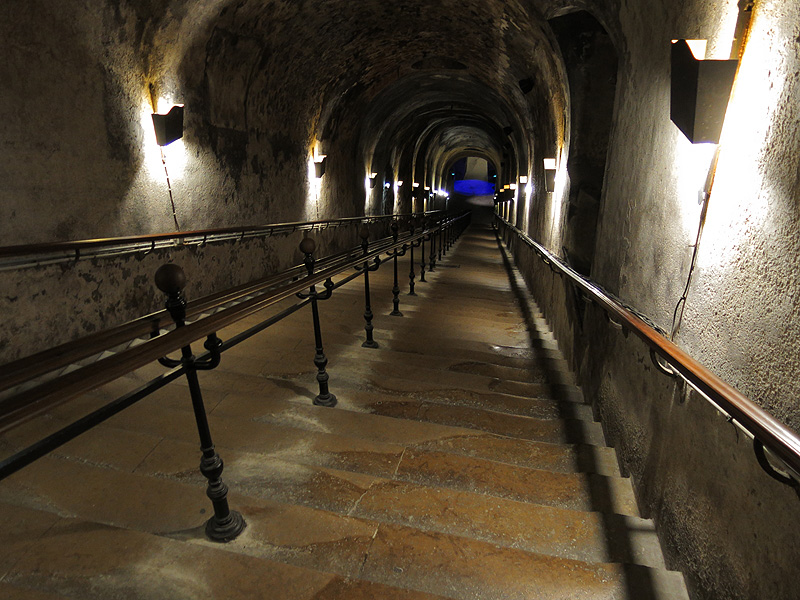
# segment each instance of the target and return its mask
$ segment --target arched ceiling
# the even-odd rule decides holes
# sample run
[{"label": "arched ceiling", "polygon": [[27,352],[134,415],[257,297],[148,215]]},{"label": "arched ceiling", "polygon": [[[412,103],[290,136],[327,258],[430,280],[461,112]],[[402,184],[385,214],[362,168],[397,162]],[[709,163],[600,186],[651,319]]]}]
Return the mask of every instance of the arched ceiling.
[{"label": "arched ceiling", "polygon": [[[431,126],[450,128],[448,148],[481,146],[480,151],[496,160],[508,134],[501,133],[511,126],[520,162],[532,155],[538,139],[547,147],[564,141],[567,134],[567,92],[557,46],[544,16],[565,10],[565,3],[552,0],[527,1],[469,0],[429,2],[398,0],[393,2],[338,0],[219,0],[212,2],[173,0],[160,25],[162,39],[179,40],[174,49],[154,47],[151,65],[174,66],[177,60],[179,76],[204,104],[212,126],[273,136],[305,129],[307,146],[320,139],[327,146],[358,144],[362,160],[370,162],[372,153],[402,155],[407,145],[418,146],[420,137]],[[193,23],[191,28],[170,23],[171,18]],[[485,135],[476,137],[473,129],[481,129]],[[202,20],[194,11],[202,5]],[[533,87],[519,86],[524,79]],[[466,133],[461,144],[458,131]]]}]

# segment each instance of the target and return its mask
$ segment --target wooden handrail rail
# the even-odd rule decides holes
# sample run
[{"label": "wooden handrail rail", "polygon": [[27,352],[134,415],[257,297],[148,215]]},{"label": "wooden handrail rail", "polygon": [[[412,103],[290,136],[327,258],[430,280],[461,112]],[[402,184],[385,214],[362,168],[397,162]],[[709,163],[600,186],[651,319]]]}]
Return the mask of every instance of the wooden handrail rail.
[{"label": "wooden handrail rail", "polygon": [[[446,223],[442,222],[430,229],[408,235],[396,242],[377,241],[366,255],[362,253],[349,260],[338,260],[313,274],[282,285],[276,289],[264,280],[250,287],[249,293],[261,293],[230,308],[225,308],[207,317],[168,332],[153,339],[77,370],[58,377],[3,401],[0,405],[0,432],[15,426],[44,411],[101,386],[172,353],[189,344],[216,332],[246,317],[271,306],[328,279],[372,260],[387,252],[416,241],[444,227]],[[137,327],[154,327],[153,322],[164,323],[169,317],[163,311],[132,322]],[[231,299],[210,301],[208,297],[199,301],[206,309],[226,304]],[[464,218],[463,215],[449,219],[448,224]],[[130,324],[118,328],[134,327]],[[249,294],[237,294],[238,298]],[[78,346],[82,339],[75,342]]]},{"label": "wooden handrail rail", "polygon": [[579,274],[543,246],[507,221],[496,215],[497,220],[514,233],[556,271],[565,276],[586,295],[605,310],[613,319],[635,334],[660,356],[692,386],[736,421],[747,431],[796,473],[800,474],[800,436],[794,431],[713,373],[627,308],[611,297],[595,283]]},{"label": "wooden handrail rail", "polygon": [[307,229],[322,225],[333,225],[362,222],[373,222],[423,215],[437,215],[444,211],[428,211],[424,213],[416,213],[343,218],[327,220],[292,222],[261,225],[181,231],[181,232],[80,240],[48,243],[5,246],[0,247],[0,258],[8,258],[81,251],[87,249],[132,245],[211,236],[264,233],[275,234],[286,230],[293,231],[302,228]]}]

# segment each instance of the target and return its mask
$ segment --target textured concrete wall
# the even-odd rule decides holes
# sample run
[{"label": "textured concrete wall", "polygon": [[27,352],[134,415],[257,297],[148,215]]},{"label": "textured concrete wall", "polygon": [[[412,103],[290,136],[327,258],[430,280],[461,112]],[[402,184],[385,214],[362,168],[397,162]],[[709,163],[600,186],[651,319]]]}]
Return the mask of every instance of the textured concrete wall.
[{"label": "textured concrete wall", "polygon": [[[572,290],[524,248],[517,248],[517,259],[573,364],[628,472],[634,476],[642,508],[656,519],[672,566],[683,570],[695,598],[796,598],[800,559],[797,494],[766,476],[756,464],[751,443],[705,401],[654,370],[644,344],[609,325],[599,309],[576,302]],[[683,322],[675,340],[701,362],[795,429],[800,430],[796,341],[800,335],[798,288],[800,146],[797,139],[800,95],[800,1],[756,1],[751,32],[723,130],[720,159]],[[698,192],[704,185],[714,148],[691,145],[669,120],[669,39],[674,38],[708,38],[708,57],[728,58],[736,14],[736,1],[697,1],[691,2],[626,2],[620,8],[618,26],[622,36],[617,98],[591,277],[669,330],[674,308],[685,286],[700,215]],[[548,221],[534,221],[532,232],[558,252],[561,240],[549,240]]]}]

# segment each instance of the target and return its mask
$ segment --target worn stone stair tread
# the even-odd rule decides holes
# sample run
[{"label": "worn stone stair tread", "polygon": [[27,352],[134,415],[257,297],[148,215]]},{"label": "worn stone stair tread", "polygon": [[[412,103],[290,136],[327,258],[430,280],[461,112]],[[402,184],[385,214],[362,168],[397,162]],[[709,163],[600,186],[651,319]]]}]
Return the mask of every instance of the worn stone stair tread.
[{"label": "worn stone stair tread", "polygon": [[[532,383],[505,381],[493,377],[477,374],[454,372],[380,362],[365,361],[357,358],[335,357],[330,360],[327,369],[331,378],[331,386],[335,385],[337,370],[341,377],[352,381],[357,380],[371,385],[378,390],[385,389],[398,392],[415,392],[440,389],[470,389],[475,391],[496,392],[525,397],[539,397],[583,403],[582,391],[576,385],[544,382]],[[218,372],[225,373],[225,367],[220,370],[202,373],[205,379],[214,378]],[[301,366],[301,374],[307,375],[315,373],[309,367]],[[268,364],[260,373],[265,377],[271,376]]]},{"label": "worn stone stair tread", "polygon": [[35,551],[24,551],[2,583],[21,591],[19,597],[32,600],[64,597],[91,600],[107,600],[111,598],[132,598],[148,600],[168,600],[205,597],[248,600],[262,598],[269,589],[283,600],[364,600],[378,598],[393,600],[436,600],[439,596],[343,576],[231,551],[229,547],[207,543],[186,543],[179,540],[73,518],[63,518],[37,539]]},{"label": "worn stone stair tread", "polygon": [[[325,412],[305,402],[302,394],[288,400],[264,399],[264,408],[256,419],[264,422],[330,432],[356,437],[400,443],[403,435],[417,430],[425,431],[425,425],[482,431],[516,439],[552,443],[571,443],[580,442],[605,447],[599,425],[583,421],[570,421],[574,426],[574,437],[570,440],[569,425],[564,429],[568,434],[561,436],[553,435],[553,431],[561,426],[559,421],[541,420],[476,409],[464,409],[465,414],[461,425],[444,422],[448,420],[446,412],[451,410],[448,406],[431,404],[424,408],[432,415],[430,420],[425,419],[423,414],[413,419],[404,419],[349,410],[344,402],[332,410]],[[581,439],[575,439],[587,431],[593,432]],[[441,415],[437,421],[437,413]]]},{"label": "worn stone stair tread", "polygon": [[452,598],[480,598],[484,600],[527,600],[531,598],[542,600],[584,597],[599,600],[635,599],[644,600],[688,599],[681,574],[649,569],[645,567],[601,564],[590,565],[531,554],[516,550],[498,548],[472,540],[460,540],[456,546],[445,535],[382,524],[373,543],[362,574],[364,578],[443,595]]},{"label": "worn stone stair tread", "polygon": [[[632,530],[645,528],[652,533],[652,525],[640,519],[604,518],[595,513],[581,514],[568,511],[533,507],[508,501],[493,501],[471,494],[423,488],[409,484],[384,480],[373,483],[356,498],[347,516],[300,505],[280,503],[264,492],[260,498],[235,492],[231,496],[232,504],[245,515],[249,527],[240,539],[221,547],[227,551],[263,557],[299,566],[336,573],[345,577],[357,577],[378,527],[387,524],[400,527],[405,535],[415,534],[404,530],[421,528],[426,532],[446,535],[454,547],[471,538],[490,545],[581,562],[641,561],[657,568],[663,568],[658,548],[653,542],[630,539]],[[54,477],[49,483],[36,487],[38,503],[67,518],[92,519],[104,525],[158,533],[186,541],[220,547],[205,540],[202,530],[204,515],[190,508],[202,504],[204,480],[198,475],[183,483],[162,479],[147,481],[145,477],[76,463],[53,461],[42,468]],[[136,497],[149,487],[157,491],[167,512],[174,513],[188,503],[187,509],[178,522],[180,529],[165,532],[159,529],[164,520],[144,506],[137,507]],[[125,497],[123,511],[95,513],[94,507],[104,492],[104,488],[114,490],[113,494]],[[93,484],[81,499],[69,496],[69,479],[76,476],[91,477]],[[27,495],[13,512],[24,515],[40,511]],[[628,554],[606,552],[609,543],[626,541],[618,550],[631,546]],[[48,512],[43,514],[49,527],[42,527],[40,533],[47,531],[57,516]],[[608,538],[609,522],[617,524],[616,538]],[[432,512],[426,509],[425,500],[433,500],[440,510]],[[524,533],[513,529],[517,518],[526,526]]]},{"label": "worn stone stair tread", "polygon": [[427,353],[419,354],[398,351],[390,348],[382,348],[374,349],[362,348],[360,344],[347,343],[349,344],[326,343],[325,350],[329,358],[357,358],[364,361],[375,362],[401,363],[405,366],[412,368],[442,370],[455,373],[467,373],[497,379],[516,381],[523,383],[542,383],[553,377],[560,378],[565,384],[568,378],[574,377],[566,367],[543,361],[528,361],[527,366],[521,367],[504,365],[473,359],[465,359],[452,352],[449,356],[431,356]]},{"label": "worn stone stair tread", "polygon": [[[613,449],[603,446],[555,444],[514,439],[473,430],[422,422],[397,422],[386,416],[373,425],[365,425],[362,417],[355,421],[339,413],[322,425],[314,425],[315,420],[326,416],[323,408],[306,406],[308,398],[298,405],[300,418],[278,422],[252,421],[253,417],[270,414],[295,405],[246,394],[230,394],[214,400],[213,394],[207,394],[212,428],[217,442],[230,447],[288,455],[301,451],[316,460],[319,465],[349,469],[354,468],[374,473],[391,468],[381,456],[395,455],[405,447],[459,454],[504,463],[563,472],[579,471],[618,476],[619,472]],[[125,459],[135,462],[136,451],[129,453],[118,443],[124,440],[135,448],[152,443],[163,437],[193,442],[197,436],[188,399],[164,389],[69,443],[61,453],[78,446],[92,452],[95,461]],[[41,435],[41,423],[29,423],[7,432],[0,440],[8,449],[8,454],[34,441]],[[53,429],[83,415],[94,406],[72,403],[59,407],[51,416]],[[137,433],[150,436],[149,442],[126,438]]]}]

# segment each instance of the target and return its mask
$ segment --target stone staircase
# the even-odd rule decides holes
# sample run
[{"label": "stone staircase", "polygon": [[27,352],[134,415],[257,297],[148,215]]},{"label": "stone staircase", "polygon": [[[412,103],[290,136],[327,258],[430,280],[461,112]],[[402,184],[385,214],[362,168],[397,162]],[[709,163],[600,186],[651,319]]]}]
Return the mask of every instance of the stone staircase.
[{"label": "stone staircase", "polygon": [[[303,310],[224,354],[219,369],[200,373],[212,434],[224,462],[231,506],[243,514],[248,526],[239,538],[224,545],[207,541],[202,530],[211,509],[199,469],[198,442],[186,383],[174,383],[0,483],[0,598],[279,599],[687,599],[682,575],[666,570],[652,522],[640,517],[629,479],[620,476],[616,461],[535,306],[490,230],[472,228],[417,289],[418,296],[401,296],[402,317],[390,317],[391,264],[371,275],[377,349],[363,348],[363,288],[359,279],[320,304],[331,389],[340,401],[335,409],[312,406],[316,388],[311,314]],[[163,371],[153,365],[5,433],[0,443],[4,456]],[[253,317],[219,334],[224,339],[259,320]],[[408,257],[399,264],[407,284]]]}]

